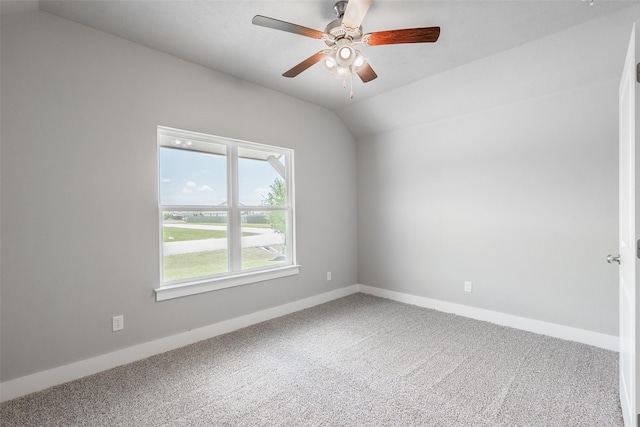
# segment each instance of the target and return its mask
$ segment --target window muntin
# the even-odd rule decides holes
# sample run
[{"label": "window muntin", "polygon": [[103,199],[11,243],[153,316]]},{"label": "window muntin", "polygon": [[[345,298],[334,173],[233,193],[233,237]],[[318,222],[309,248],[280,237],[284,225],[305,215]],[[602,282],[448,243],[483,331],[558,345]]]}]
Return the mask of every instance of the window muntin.
[{"label": "window muntin", "polygon": [[166,128],[158,127],[159,161],[159,207],[161,218],[161,289],[178,285],[200,284],[204,281],[219,281],[239,275],[258,273],[295,265],[293,231],[293,154],[292,150]]}]

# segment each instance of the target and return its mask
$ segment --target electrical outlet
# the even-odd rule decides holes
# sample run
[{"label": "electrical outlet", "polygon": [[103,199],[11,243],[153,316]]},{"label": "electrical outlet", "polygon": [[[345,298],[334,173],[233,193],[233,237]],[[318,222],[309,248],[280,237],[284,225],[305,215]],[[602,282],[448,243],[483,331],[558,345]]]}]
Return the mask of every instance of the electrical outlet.
[{"label": "electrical outlet", "polygon": [[472,282],[468,281],[465,281],[464,284],[464,288],[465,292],[472,292]]},{"label": "electrical outlet", "polygon": [[119,331],[124,329],[124,318],[123,314],[118,316],[114,316],[112,319],[112,331],[114,332]]},{"label": "electrical outlet", "polygon": [[332,274],[329,270],[329,272],[327,272],[326,277],[327,277],[327,281],[331,281],[332,279]]}]

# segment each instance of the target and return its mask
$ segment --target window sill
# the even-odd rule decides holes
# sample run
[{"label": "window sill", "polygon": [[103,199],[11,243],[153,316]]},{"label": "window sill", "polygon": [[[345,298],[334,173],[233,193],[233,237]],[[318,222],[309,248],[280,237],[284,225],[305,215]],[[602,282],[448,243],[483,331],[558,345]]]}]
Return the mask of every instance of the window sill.
[{"label": "window sill", "polygon": [[252,272],[216,279],[210,279],[199,282],[194,282],[165,286],[155,289],[156,298],[156,302],[192,295],[238,286],[295,275],[299,274],[300,268],[299,264],[265,271]]}]

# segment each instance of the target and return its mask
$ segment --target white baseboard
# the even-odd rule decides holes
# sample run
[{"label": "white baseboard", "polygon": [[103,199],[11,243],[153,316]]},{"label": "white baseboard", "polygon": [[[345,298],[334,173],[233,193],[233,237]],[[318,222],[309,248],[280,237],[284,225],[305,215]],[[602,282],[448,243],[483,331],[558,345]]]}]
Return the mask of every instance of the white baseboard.
[{"label": "white baseboard", "polygon": [[268,320],[282,316],[321,304],[356,293],[358,289],[357,284],[348,287],[339,289],[279,306],[235,318],[178,334],[105,354],[88,359],[0,383],[0,402],[2,402],[106,370],[191,344]]},{"label": "white baseboard", "polygon": [[461,316],[527,331],[571,341],[582,343],[613,351],[619,351],[619,337],[556,324],[493,311],[444,301],[411,295],[364,285],[357,285],[358,291],[364,293],[422,307],[429,308],[448,313],[453,313]]},{"label": "white baseboard", "polygon": [[321,304],[359,292],[440,311],[545,335],[586,344],[618,352],[618,337],[487,310],[363,285],[350,286],[261,311],[127,348],[66,365],[0,383],[0,403],[9,400],[57,385],[191,344],[268,320]]}]

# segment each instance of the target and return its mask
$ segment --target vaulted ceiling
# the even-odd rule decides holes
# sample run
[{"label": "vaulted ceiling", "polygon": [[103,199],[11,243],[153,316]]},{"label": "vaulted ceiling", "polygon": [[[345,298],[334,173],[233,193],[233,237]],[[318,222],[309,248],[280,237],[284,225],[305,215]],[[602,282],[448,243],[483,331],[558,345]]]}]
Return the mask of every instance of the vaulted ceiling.
[{"label": "vaulted ceiling", "polygon": [[364,32],[416,27],[441,26],[440,39],[435,43],[362,47],[362,51],[368,58],[379,77],[368,83],[353,79],[354,100],[349,99],[349,80],[345,90],[342,80],[329,74],[318,64],[294,78],[282,78],[282,73],[327,46],[322,41],[285,32],[252,25],[252,17],[259,14],[320,30],[336,17],[332,0],[276,1],[67,1],[12,1],[2,0],[2,14],[13,13],[36,8],[210,68],[334,110],[446,71],[475,60],[500,52],[633,5],[638,1],[596,0],[593,5],[581,0],[441,1],[374,0],[363,22]]}]

